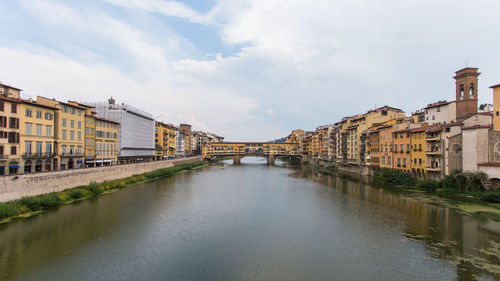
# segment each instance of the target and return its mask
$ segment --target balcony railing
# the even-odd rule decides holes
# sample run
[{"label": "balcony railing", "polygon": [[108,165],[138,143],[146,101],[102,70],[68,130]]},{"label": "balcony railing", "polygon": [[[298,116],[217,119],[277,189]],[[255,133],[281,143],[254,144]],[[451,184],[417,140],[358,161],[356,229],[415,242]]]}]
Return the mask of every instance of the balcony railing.
[{"label": "balcony railing", "polygon": [[0,155],[0,160],[5,160],[9,158],[9,156],[7,155]]},{"label": "balcony railing", "polygon": [[55,154],[51,153],[26,153],[22,155],[23,158],[30,159],[47,158],[51,158],[55,157]]},{"label": "balcony railing", "polygon": [[437,172],[441,172],[442,169],[439,167],[426,167],[426,170],[431,171]]},{"label": "balcony railing", "polygon": [[58,155],[61,157],[68,158],[79,157],[83,157],[83,153],[81,152],[77,152],[71,153],[65,152],[67,153],[62,153]]},{"label": "balcony railing", "polygon": [[429,150],[431,151],[426,151],[426,154],[433,155],[440,155],[443,153],[439,150]]}]

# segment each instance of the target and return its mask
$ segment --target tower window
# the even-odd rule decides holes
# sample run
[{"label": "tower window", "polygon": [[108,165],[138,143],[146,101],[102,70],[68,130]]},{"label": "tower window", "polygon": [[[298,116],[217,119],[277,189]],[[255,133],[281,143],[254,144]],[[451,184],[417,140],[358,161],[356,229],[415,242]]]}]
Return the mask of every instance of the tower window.
[{"label": "tower window", "polygon": [[460,86],[460,91],[459,98],[462,99],[464,98],[464,86],[462,83]]},{"label": "tower window", "polygon": [[474,83],[471,83],[470,86],[470,98],[472,99],[476,98],[474,96]]}]

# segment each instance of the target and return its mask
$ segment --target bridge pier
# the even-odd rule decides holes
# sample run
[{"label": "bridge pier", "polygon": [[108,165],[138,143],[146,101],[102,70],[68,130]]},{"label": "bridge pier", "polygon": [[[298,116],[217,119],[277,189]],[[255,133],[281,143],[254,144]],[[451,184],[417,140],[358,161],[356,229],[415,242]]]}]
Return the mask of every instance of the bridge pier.
[{"label": "bridge pier", "polygon": [[275,163],[275,156],[273,155],[269,155],[267,158],[267,165],[274,165]]},{"label": "bridge pier", "polygon": [[233,158],[233,163],[234,165],[238,165],[241,164],[241,156],[237,155],[234,155]]}]

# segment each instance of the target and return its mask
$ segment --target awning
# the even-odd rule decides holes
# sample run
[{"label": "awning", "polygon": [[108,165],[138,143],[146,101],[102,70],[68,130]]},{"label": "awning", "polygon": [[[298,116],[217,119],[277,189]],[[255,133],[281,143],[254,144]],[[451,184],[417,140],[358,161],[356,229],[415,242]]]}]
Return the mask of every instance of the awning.
[{"label": "awning", "polygon": [[89,163],[95,163],[95,160],[87,160],[84,162]]},{"label": "awning", "polygon": [[104,161],[104,162],[108,162],[108,163],[113,161],[111,160],[107,160],[109,159],[105,160]]},{"label": "awning", "polygon": [[16,165],[10,165],[9,168],[20,168],[20,166]]}]

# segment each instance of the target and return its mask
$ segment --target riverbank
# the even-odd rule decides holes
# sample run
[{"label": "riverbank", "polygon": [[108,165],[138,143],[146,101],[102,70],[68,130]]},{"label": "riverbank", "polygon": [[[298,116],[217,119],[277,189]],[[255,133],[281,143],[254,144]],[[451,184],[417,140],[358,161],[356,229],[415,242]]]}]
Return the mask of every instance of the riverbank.
[{"label": "riverbank", "polygon": [[101,183],[92,182],[88,185],[78,186],[58,192],[54,192],[36,196],[29,196],[16,200],[4,203],[0,203],[0,224],[10,221],[17,218],[28,217],[44,211],[77,201],[92,198],[100,194],[113,192],[128,186],[171,176],[180,172],[197,168],[202,166],[206,166],[208,162],[202,161],[191,163],[181,164],[171,167],[159,169],[149,172],[131,176],[126,178],[100,182]]},{"label": "riverbank", "polygon": [[[500,196],[500,190],[493,190],[489,191],[481,190],[478,185],[471,182],[466,181],[462,184],[454,182],[454,176],[449,176],[440,182],[428,180],[419,181],[413,178],[409,174],[398,171],[388,170],[382,170],[379,174],[372,176],[365,176],[349,173],[345,173],[333,166],[314,165],[309,163],[304,164],[323,174],[345,177],[352,179],[357,177],[357,179],[373,186],[390,190],[415,200],[437,205],[453,208],[467,215],[489,218],[500,221],[500,204],[496,201]],[[472,188],[472,190],[465,191],[466,188]]]}]

